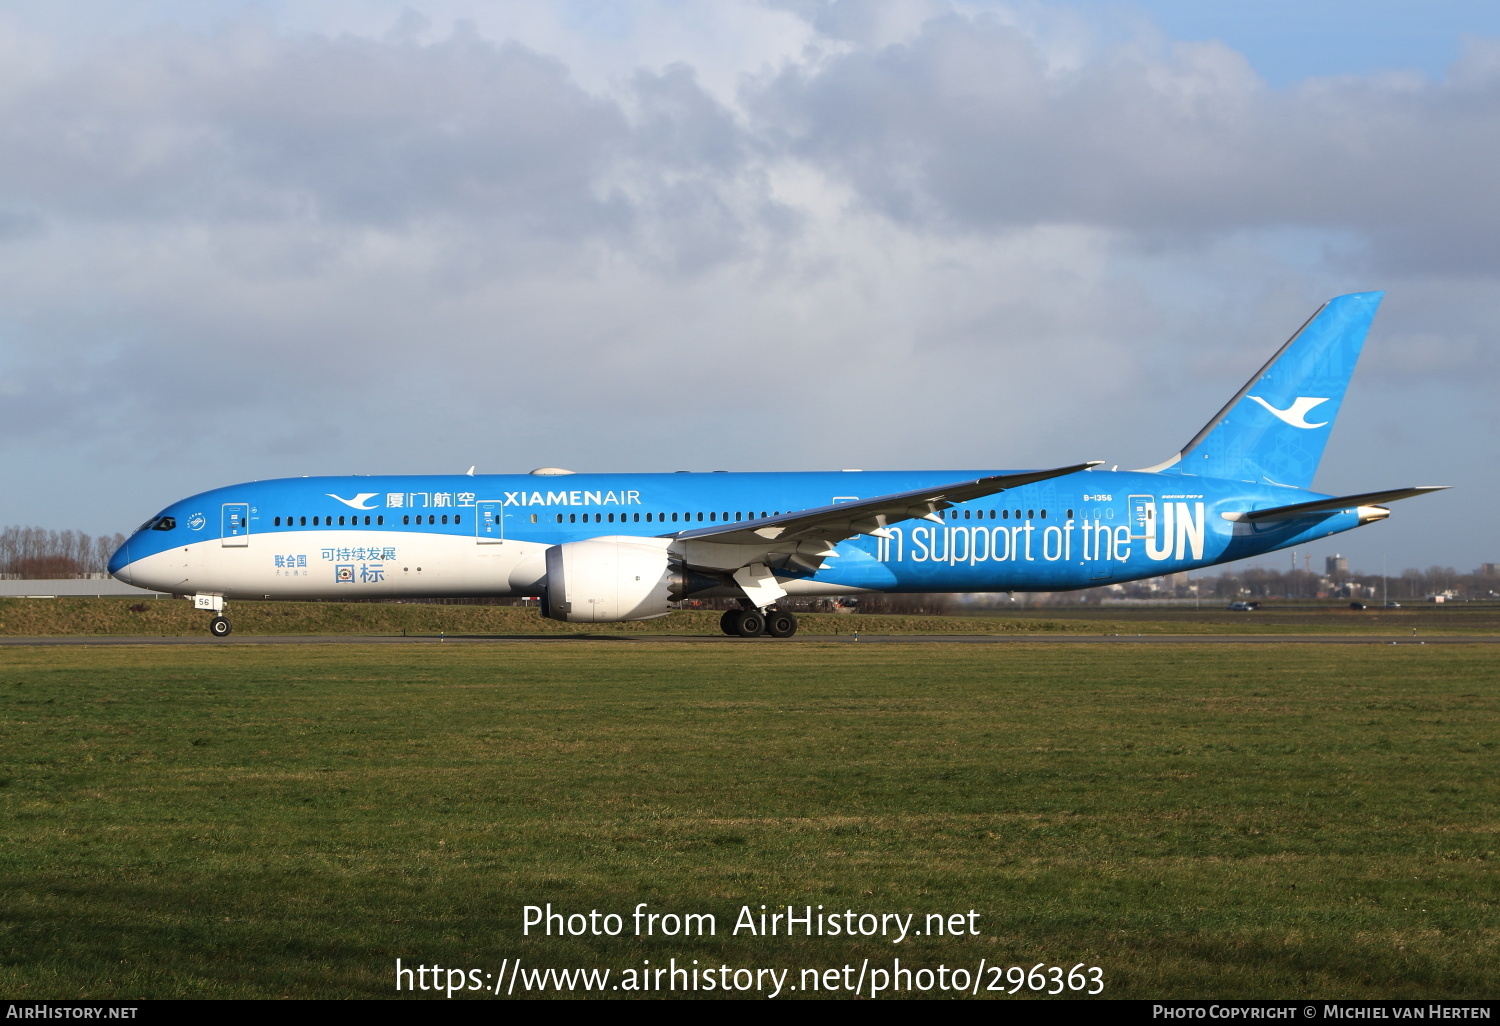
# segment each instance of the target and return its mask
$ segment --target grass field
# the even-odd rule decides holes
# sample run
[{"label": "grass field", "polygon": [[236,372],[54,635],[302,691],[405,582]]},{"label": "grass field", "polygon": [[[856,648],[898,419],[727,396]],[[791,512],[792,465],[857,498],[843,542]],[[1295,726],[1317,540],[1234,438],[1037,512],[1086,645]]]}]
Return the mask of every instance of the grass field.
[{"label": "grass field", "polygon": [[[1229,612],[1215,604],[1203,609],[1064,606],[995,611],[973,616],[846,615],[816,614],[798,616],[802,635],[895,634],[1310,634],[1408,635],[1413,631],[1437,635],[1500,634],[1500,604],[1465,603],[1354,611],[1341,604],[1318,606],[1289,604],[1252,613]],[[247,601],[231,603],[230,611],[237,635],[383,634],[518,635],[600,634],[719,635],[719,611],[679,611],[663,618],[620,624],[577,625],[543,619],[535,609],[499,606],[371,603]],[[203,636],[210,614],[194,610],[187,601],[74,598],[40,599],[0,599],[0,636],[112,635],[117,636]]]},{"label": "grass field", "polygon": [[[1490,646],[1076,646],[636,645],[584,641],[564,646],[510,645],[4,649],[1,664],[0,992],[11,998],[390,996],[396,960],[492,971],[518,955],[530,966],[623,968],[667,961],[820,969],[900,957],[907,966],[1098,964],[1110,996],[1492,996],[1500,951],[1496,661]],[[979,911],[979,937],[885,940],[728,936],[741,904],[919,913]],[[522,938],[521,906],[548,901],[565,911],[715,912],[716,938]]]}]

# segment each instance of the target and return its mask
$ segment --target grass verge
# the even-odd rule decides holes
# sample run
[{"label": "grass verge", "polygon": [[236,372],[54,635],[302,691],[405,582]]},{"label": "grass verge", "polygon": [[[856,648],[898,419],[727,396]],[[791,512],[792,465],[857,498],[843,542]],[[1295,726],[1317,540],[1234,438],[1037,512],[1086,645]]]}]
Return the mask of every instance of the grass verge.
[{"label": "grass verge", "polygon": [[[1495,755],[1500,717],[1493,654],[1472,647],[1136,646],[620,646],[396,647],[7,649],[0,680],[3,723],[0,990],[13,998],[392,996],[395,959],[491,972],[515,956],[534,966],[633,968],[664,963],[820,969],[900,957],[907,966],[1099,964],[1110,996],[1487,996],[1499,953]],[[740,906],[767,904],[869,912],[980,913],[978,937],[875,939],[730,936]],[[718,917],[714,938],[522,937],[522,905],[551,903],[564,912],[700,912]]]}]

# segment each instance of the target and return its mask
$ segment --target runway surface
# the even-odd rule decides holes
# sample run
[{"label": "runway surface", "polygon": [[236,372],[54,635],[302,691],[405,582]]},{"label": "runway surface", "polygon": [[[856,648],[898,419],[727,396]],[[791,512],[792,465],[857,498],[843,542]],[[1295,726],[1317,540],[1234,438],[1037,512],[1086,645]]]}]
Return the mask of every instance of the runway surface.
[{"label": "runway surface", "polygon": [[629,644],[677,643],[758,645],[813,643],[844,644],[1090,644],[1216,645],[1231,644],[1415,645],[1500,645],[1500,635],[1437,636],[1377,635],[1157,635],[1126,634],[1112,635],[806,635],[788,639],[750,638],[692,635],[632,635],[612,634],[359,636],[355,635],[275,636],[244,635],[223,639],[205,636],[64,636],[0,637],[0,646],[25,647],[127,646],[146,645],[369,645],[478,644],[611,642]]}]

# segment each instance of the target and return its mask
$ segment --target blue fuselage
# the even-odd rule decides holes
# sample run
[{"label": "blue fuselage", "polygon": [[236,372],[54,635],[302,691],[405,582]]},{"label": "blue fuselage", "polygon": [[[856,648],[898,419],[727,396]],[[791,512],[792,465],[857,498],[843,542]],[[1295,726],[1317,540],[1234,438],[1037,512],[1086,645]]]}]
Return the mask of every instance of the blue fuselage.
[{"label": "blue fuselage", "polygon": [[[323,477],[251,482],[208,491],[168,506],[132,536],[111,560],[110,571],[125,581],[170,593],[287,598],[537,595],[546,568],[542,556],[550,546],[602,536],[673,536],[685,531],[1011,472],[995,471],[865,472]],[[1253,525],[1222,516],[1320,498],[1322,493],[1187,475],[1095,470],[1007,490],[941,512],[942,523],[914,518],[890,525],[888,538],[863,537],[841,542],[817,571],[791,575],[788,593],[1059,591],[1130,581],[1239,559],[1354,528],[1362,522],[1358,510],[1345,510]]]}]

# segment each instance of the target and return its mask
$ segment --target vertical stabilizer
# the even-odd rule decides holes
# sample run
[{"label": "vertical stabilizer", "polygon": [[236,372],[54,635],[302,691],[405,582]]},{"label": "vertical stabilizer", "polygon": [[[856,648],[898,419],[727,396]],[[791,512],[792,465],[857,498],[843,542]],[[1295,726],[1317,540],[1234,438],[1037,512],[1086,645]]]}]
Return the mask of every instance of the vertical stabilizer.
[{"label": "vertical stabilizer", "polygon": [[1167,474],[1196,475],[1309,489],[1383,291],[1340,296],[1326,303],[1174,458],[1149,470]]}]

